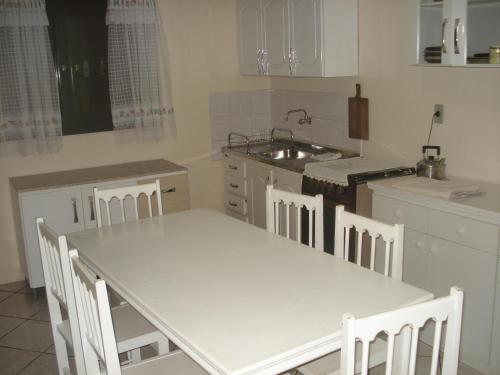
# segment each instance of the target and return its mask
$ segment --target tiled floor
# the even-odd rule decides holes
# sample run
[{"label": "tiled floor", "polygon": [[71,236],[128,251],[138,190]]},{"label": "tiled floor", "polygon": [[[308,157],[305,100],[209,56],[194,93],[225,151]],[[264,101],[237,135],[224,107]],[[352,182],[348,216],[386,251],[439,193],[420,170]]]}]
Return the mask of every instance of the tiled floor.
[{"label": "tiled floor", "polygon": [[24,281],[0,285],[0,375],[58,375],[57,367],[53,344],[49,315],[46,301],[44,297],[40,297],[38,301],[33,301],[31,291]]},{"label": "tiled floor", "polygon": [[[50,325],[50,319],[46,301],[44,297],[40,297],[38,301],[33,301],[31,293],[25,282],[21,281],[13,283],[0,285],[0,375],[58,375],[57,366]],[[417,375],[429,373],[431,349],[422,343],[419,347],[419,356],[417,364]],[[458,375],[481,375],[480,373],[460,363]],[[380,375],[385,374],[385,364],[371,370],[369,375]]]}]

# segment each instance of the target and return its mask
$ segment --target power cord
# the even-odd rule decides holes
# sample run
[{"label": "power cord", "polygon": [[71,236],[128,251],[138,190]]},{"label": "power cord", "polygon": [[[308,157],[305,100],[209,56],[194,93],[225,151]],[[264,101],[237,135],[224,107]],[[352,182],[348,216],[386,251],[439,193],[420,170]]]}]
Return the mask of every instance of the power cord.
[{"label": "power cord", "polygon": [[436,118],[441,116],[441,112],[440,111],[436,111],[433,115],[431,119],[431,123],[428,137],[427,144],[428,145],[430,145],[430,141],[432,133],[434,122]]}]

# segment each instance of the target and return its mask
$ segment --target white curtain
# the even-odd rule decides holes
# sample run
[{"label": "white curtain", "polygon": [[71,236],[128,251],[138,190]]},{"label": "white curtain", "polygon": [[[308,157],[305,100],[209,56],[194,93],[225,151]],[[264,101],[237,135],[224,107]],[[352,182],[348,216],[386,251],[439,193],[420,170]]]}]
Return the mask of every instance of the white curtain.
[{"label": "white curtain", "polygon": [[14,153],[29,154],[35,152],[53,152],[59,150],[61,146],[62,130],[58,90],[48,31],[48,22],[44,0],[0,0],[0,155],[7,156]]},{"label": "white curtain", "polygon": [[108,26],[108,46],[109,80],[113,125],[115,130],[128,130],[129,136],[131,131],[135,138],[141,140],[158,140],[166,134],[174,136],[176,132],[173,107],[170,92],[170,82],[168,68],[168,54],[166,42],[163,32],[159,8],[156,0],[108,0],[108,6],[106,22]]}]

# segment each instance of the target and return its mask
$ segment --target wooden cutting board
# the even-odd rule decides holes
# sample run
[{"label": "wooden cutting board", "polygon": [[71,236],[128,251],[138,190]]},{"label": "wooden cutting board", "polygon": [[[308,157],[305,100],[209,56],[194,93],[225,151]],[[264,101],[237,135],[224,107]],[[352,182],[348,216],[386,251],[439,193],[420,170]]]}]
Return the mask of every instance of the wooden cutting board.
[{"label": "wooden cutting board", "polygon": [[349,137],[351,138],[362,139],[366,140],[369,138],[368,115],[369,108],[368,99],[361,97],[361,84],[356,84],[356,96],[348,98],[349,118]]}]

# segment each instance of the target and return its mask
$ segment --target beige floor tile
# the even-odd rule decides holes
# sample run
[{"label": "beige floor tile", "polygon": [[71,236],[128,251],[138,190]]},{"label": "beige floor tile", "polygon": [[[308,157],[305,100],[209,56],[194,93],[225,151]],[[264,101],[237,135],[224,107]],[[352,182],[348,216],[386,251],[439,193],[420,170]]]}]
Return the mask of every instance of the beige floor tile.
[{"label": "beige floor tile", "polygon": [[25,367],[39,355],[39,353],[19,350],[8,348],[0,347],[0,375],[15,375],[19,373],[19,371]]},{"label": "beige floor tile", "polygon": [[15,294],[0,303],[0,315],[7,316],[22,318],[30,318],[41,310],[46,304],[45,299],[40,299],[34,302],[30,295],[24,294]]},{"label": "beige floor tile", "polygon": [[[45,353],[50,354],[56,354],[55,350],[55,346],[53,345],[51,345],[45,352]],[[68,355],[72,357],[74,357],[74,352],[73,354],[72,348],[67,346]]]},{"label": "beige floor tile", "polygon": [[18,326],[22,324],[26,320],[17,318],[5,317],[0,316],[0,338],[1,338],[8,333]]},{"label": "beige floor tile", "polygon": [[50,323],[37,321],[33,321],[29,320],[24,323],[0,339],[0,346],[5,346],[13,348],[35,351],[42,352],[48,349],[53,342]]},{"label": "beige floor tile", "polygon": [[[55,355],[49,354],[42,354],[28,366],[19,373],[19,375],[53,375],[58,374],[57,360]],[[70,363],[71,373],[76,374],[75,367],[70,358]]]},{"label": "beige floor tile", "polygon": [[17,292],[27,287],[27,284],[25,280],[21,280],[23,281],[19,281],[0,285],[0,291],[11,292]]},{"label": "beige floor tile", "polygon": [[13,295],[13,293],[0,291],[0,302],[4,300]]},{"label": "beige floor tile", "polygon": [[44,305],[41,310],[30,318],[31,319],[41,321],[50,322],[50,315],[49,310],[47,305]]}]

